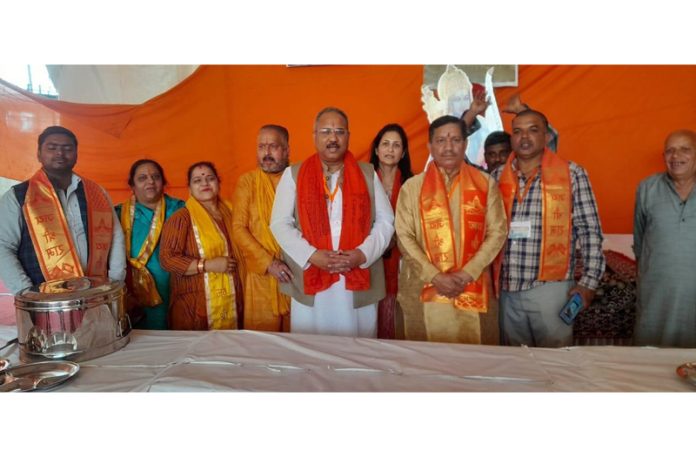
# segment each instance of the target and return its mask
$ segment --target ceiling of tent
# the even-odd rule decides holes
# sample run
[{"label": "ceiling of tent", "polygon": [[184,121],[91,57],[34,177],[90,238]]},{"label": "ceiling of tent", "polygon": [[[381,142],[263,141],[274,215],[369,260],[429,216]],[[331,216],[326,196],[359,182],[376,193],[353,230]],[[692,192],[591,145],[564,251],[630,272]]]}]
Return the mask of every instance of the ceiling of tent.
[{"label": "ceiling of tent", "polygon": [[[127,105],[139,105],[171,89],[188,77],[197,69],[199,65],[46,65],[50,77],[58,93],[58,99],[67,102],[88,104]],[[0,175],[0,195],[19,181]]]},{"label": "ceiling of tent", "polygon": [[140,104],[167,91],[189,76],[197,69],[199,65],[47,65],[48,72],[61,100],[70,102],[96,104]]}]

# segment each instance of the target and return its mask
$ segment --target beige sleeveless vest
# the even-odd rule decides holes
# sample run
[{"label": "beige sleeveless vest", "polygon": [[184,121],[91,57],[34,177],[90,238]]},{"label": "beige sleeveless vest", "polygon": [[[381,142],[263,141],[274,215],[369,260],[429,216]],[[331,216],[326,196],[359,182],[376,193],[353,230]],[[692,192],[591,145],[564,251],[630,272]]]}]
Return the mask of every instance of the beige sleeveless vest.
[{"label": "beige sleeveless vest", "polygon": [[[376,303],[386,296],[383,263],[381,256],[369,267],[370,275],[370,289],[363,291],[353,291],[353,307],[356,308]],[[283,283],[279,283],[281,292],[293,298],[304,305],[313,306],[314,302],[314,295],[306,295],[304,292],[303,271],[303,267],[295,263],[290,256],[283,251],[283,259],[291,270],[294,276],[293,282]],[[358,162],[366,182],[371,202],[371,219],[373,225],[375,220],[374,173],[374,169],[372,165],[367,163]],[[297,177],[301,163],[290,166],[293,179],[297,182]],[[298,224],[298,228],[302,233],[302,228],[299,223],[299,216],[296,202],[294,210],[295,218]]]}]

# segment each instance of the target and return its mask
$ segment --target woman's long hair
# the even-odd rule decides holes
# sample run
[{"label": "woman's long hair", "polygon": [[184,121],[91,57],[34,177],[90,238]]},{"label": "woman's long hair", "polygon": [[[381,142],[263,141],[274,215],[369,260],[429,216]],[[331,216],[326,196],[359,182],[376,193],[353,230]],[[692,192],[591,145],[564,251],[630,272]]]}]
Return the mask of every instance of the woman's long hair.
[{"label": "woman's long hair", "polygon": [[372,142],[370,154],[370,163],[373,164],[375,171],[379,170],[379,158],[376,151],[385,133],[390,132],[396,132],[401,138],[403,149],[403,155],[397,165],[401,173],[401,182],[402,184],[413,175],[408,146],[408,138],[403,128],[399,124],[391,123],[382,127],[375,137]]}]

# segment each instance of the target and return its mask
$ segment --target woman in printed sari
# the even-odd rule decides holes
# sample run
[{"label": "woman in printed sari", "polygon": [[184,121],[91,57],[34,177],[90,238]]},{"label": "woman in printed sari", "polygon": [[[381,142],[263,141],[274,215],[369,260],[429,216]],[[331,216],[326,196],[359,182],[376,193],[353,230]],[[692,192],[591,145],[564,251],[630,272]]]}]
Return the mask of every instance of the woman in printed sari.
[{"label": "woman in printed sari", "polygon": [[159,247],[160,237],[164,223],[174,212],[184,206],[184,202],[164,194],[164,187],[167,183],[162,167],[155,160],[142,159],[134,162],[130,169],[128,183],[133,193],[129,199],[114,207],[124,230],[128,260],[126,281],[128,292],[128,311],[135,328],[164,330],[168,328],[168,314],[170,295],[170,274],[162,269],[159,258]]},{"label": "woman in printed sari", "polygon": [[214,165],[209,162],[197,162],[188,169],[188,180],[190,195],[184,207],[175,213],[165,224],[162,235],[161,260],[163,267],[172,274],[172,298],[170,308],[170,328],[177,330],[242,329],[242,292],[237,269],[237,258],[234,253],[230,235],[232,228],[232,211],[228,203],[219,197],[220,181]]},{"label": "woman in printed sari", "polygon": [[[395,209],[401,184],[413,175],[408,148],[408,139],[403,128],[397,124],[386,124],[377,134],[372,143],[370,161],[373,165],[379,177],[393,209]],[[386,297],[378,303],[378,338],[393,339],[397,337],[402,337],[403,330],[396,315],[396,298],[398,287],[398,277],[400,253],[396,244],[395,234],[389,247],[383,256],[386,288]]]}]

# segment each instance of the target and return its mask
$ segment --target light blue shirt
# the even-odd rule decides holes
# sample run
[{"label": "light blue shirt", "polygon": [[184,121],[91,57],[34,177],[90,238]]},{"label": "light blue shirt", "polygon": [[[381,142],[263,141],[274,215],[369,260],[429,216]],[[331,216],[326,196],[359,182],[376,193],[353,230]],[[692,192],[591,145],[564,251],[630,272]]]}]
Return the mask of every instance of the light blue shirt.
[{"label": "light blue shirt", "polygon": [[[13,190],[9,189],[0,199],[0,259],[0,277],[6,286],[12,293],[16,294],[22,290],[33,285],[23,268],[17,256],[24,222],[21,213],[22,209],[17,200]],[[66,190],[55,189],[63,210],[83,269],[86,269],[88,262],[88,252],[87,235],[83,224],[76,190],[81,180],[79,176],[73,173],[70,185]],[[113,280],[124,280],[126,273],[126,263],[124,235],[118,218],[113,210],[113,222],[112,242],[109,254],[108,269],[108,277]],[[104,191],[109,203],[113,207],[108,194]]]}]

